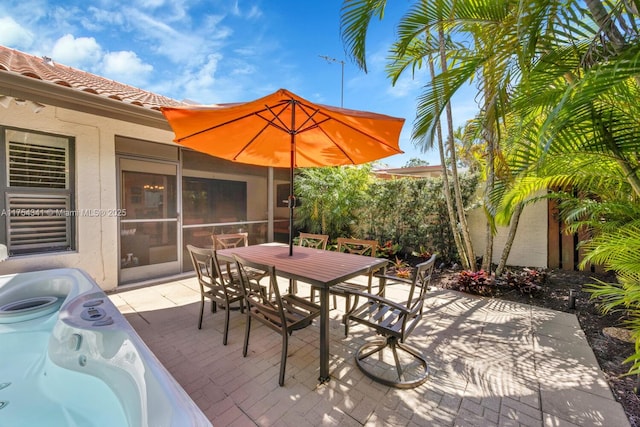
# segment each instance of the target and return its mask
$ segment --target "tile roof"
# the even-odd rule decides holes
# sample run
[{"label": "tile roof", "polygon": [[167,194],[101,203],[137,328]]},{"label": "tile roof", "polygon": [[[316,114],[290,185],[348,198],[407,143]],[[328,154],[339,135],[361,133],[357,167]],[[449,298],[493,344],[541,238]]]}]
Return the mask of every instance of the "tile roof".
[{"label": "tile roof", "polygon": [[33,56],[4,46],[0,46],[0,72],[9,72],[36,79],[50,82],[76,90],[97,95],[103,97],[114,99],[126,103],[159,111],[161,106],[183,106],[185,103],[131,86],[64,65],[57,63],[50,58]]}]

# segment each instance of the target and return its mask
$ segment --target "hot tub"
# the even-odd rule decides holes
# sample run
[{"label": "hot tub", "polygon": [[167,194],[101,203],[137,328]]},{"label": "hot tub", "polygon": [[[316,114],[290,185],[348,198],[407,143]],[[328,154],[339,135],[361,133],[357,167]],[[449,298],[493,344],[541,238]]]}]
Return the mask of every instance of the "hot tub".
[{"label": "hot tub", "polygon": [[0,276],[0,425],[92,426],[211,426],[209,421],[180,386],[160,363],[117,309],[89,276],[80,269],[56,269]]}]

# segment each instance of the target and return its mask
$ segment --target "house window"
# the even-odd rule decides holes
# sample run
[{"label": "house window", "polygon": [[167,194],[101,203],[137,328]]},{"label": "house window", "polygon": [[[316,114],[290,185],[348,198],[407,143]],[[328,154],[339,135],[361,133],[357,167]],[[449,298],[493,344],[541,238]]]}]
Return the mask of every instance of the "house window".
[{"label": "house window", "polygon": [[2,162],[5,172],[1,179],[2,198],[0,202],[2,228],[0,232],[0,241],[7,245],[10,255],[15,255],[74,250],[75,246],[74,230],[75,226],[73,206],[73,138],[7,128],[0,128],[2,132]]},{"label": "house window", "polygon": [[184,177],[183,182],[183,207],[185,223],[217,223],[247,221],[247,182],[239,181]]}]

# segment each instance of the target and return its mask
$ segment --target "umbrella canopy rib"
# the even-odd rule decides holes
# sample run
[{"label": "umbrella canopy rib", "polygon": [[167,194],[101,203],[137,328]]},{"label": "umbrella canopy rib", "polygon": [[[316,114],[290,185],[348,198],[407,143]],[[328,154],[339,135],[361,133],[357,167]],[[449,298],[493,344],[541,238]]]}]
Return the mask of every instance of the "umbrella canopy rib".
[{"label": "umbrella canopy rib", "polygon": [[274,124],[268,121],[267,121],[262,129],[253,136],[250,141],[247,142],[237,153],[233,158],[232,161],[237,161],[237,159],[246,149],[250,147],[255,140],[260,137],[265,130],[270,126],[268,125],[272,125]]}]

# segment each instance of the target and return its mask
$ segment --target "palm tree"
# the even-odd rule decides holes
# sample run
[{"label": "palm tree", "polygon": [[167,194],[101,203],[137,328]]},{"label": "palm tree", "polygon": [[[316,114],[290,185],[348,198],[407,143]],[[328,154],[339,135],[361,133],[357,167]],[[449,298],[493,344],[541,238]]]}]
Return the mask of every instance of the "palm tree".
[{"label": "palm tree", "polygon": [[[414,3],[398,25],[398,39],[391,50],[389,72],[394,83],[404,71],[418,69],[425,63],[431,63],[432,54],[439,58],[440,74],[434,76],[419,98],[417,117],[412,135],[425,149],[431,148],[441,115],[446,114],[449,133],[449,155],[454,156],[452,120],[450,106],[451,97],[475,78],[478,83],[478,97],[481,101],[481,136],[486,148],[484,206],[487,214],[486,245],[482,267],[489,270],[492,257],[495,208],[490,197],[495,183],[494,159],[500,152],[500,130],[503,118],[509,111],[509,88],[519,67],[520,61],[517,26],[519,16],[518,1],[472,0],[453,2],[437,0],[430,2],[422,1]],[[385,1],[354,0],[345,2],[343,10],[343,36],[348,47],[357,64],[366,70],[366,64],[363,40],[366,36],[366,28],[374,16],[383,17]],[[471,260],[475,260],[463,209],[460,202],[455,156],[451,158],[453,186],[457,204],[458,219],[464,240],[464,250]]]},{"label": "palm tree", "polygon": [[[465,269],[475,269],[475,258],[463,206],[459,180],[457,174],[457,164],[452,136],[453,130],[451,108],[448,100],[443,100],[441,107],[447,111],[447,124],[450,135],[447,139],[448,152],[450,157],[448,162],[444,158],[445,149],[442,145],[442,136],[439,132],[441,160],[446,172],[447,165],[451,168],[451,176],[452,182],[449,186],[449,174],[445,173],[443,189],[449,213],[452,230],[460,258]],[[366,35],[370,22],[373,17],[383,18],[386,1],[348,0],[344,2],[341,27],[344,41],[357,65],[367,72],[366,57]],[[442,68],[446,73],[446,55],[444,33],[441,28],[435,37],[428,37],[428,41],[434,42],[429,50],[426,43],[422,42],[419,37],[413,38],[406,46],[396,47],[408,51],[421,52],[415,56],[408,55],[404,56],[399,55],[390,69],[390,74],[395,83],[403,70],[412,63],[415,65],[426,57],[433,73],[434,58],[440,58]],[[432,147],[432,140],[425,142],[423,146],[425,150]],[[453,197],[451,193],[452,187],[456,198],[455,208],[457,213],[453,213],[454,206]],[[419,137],[414,126],[414,138]],[[423,33],[429,35],[429,30]]]},{"label": "palm tree", "polygon": [[637,169],[640,159],[640,107],[637,101],[640,94],[640,38],[637,7],[629,1],[605,2],[593,1],[570,2],[568,7],[558,11],[559,20],[545,26],[543,41],[535,50],[536,60],[527,76],[516,88],[513,106],[524,126],[532,131],[516,148],[513,167],[520,171],[518,180],[502,201],[505,213],[536,191],[551,188],[550,196],[559,200],[563,217],[573,231],[581,230],[592,238],[581,242],[581,248],[587,253],[581,267],[595,262],[616,273],[618,283],[597,282],[593,286],[593,297],[602,304],[603,310],[624,309],[631,317],[629,324],[636,336],[636,354],[627,360],[632,363],[631,373],[640,373],[640,258],[639,254],[640,176]]},{"label": "palm tree", "polygon": [[[583,226],[594,237],[582,244],[587,251],[586,262],[600,262],[617,273],[620,284],[597,284],[594,295],[609,308],[624,307],[635,315],[633,325],[637,340],[637,354],[633,357],[634,371],[640,373],[640,257],[637,250],[640,233],[638,218],[640,195],[640,104],[640,25],[637,1],[621,0],[604,1],[542,0],[518,1],[460,0],[455,2],[436,0],[415,2],[399,25],[399,38],[390,56],[398,71],[419,68],[427,56],[439,50],[425,40],[423,51],[415,48],[423,36],[444,27],[448,65],[441,61],[441,73],[436,75],[420,97],[414,135],[428,144],[451,97],[465,84],[476,77],[481,98],[479,119],[482,139],[487,148],[486,171],[487,177],[502,159],[508,159],[508,173],[491,188],[491,178],[485,196],[485,208],[505,223],[527,203],[537,200],[539,191],[549,191],[549,196],[561,201],[563,218],[576,229]],[[373,16],[383,17],[385,1],[354,0],[345,2],[342,32],[354,58],[365,70],[364,54],[366,27]],[[519,136],[514,138],[513,129],[521,129]]]}]

